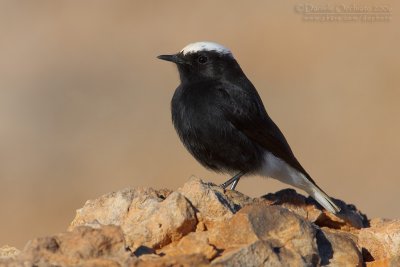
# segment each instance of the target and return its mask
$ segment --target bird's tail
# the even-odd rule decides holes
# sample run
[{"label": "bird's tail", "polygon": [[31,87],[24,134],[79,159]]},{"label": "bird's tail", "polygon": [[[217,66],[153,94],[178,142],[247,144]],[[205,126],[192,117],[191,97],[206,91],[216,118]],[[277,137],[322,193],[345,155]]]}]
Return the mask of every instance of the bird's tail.
[{"label": "bird's tail", "polygon": [[315,184],[310,181],[309,180],[309,185],[306,191],[309,194],[322,206],[331,213],[336,214],[340,212],[340,209],[326,193]]}]

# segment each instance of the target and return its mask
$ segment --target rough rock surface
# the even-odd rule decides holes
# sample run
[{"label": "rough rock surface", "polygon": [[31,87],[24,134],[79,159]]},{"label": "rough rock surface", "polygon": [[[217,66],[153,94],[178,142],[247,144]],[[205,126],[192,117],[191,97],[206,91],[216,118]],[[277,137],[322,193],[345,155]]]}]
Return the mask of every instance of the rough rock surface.
[{"label": "rough rock surface", "polygon": [[193,177],[182,187],[175,191],[146,188],[126,189],[104,195],[94,200],[89,200],[77,213],[67,232],[36,239],[29,241],[22,251],[6,246],[0,247],[0,266],[254,266],[400,266],[400,220],[369,219],[353,206],[339,200],[334,200],[343,210],[338,216],[325,212],[312,198],[303,196],[290,189],[284,190],[258,198],[251,198],[236,191],[224,190],[215,185]]}]

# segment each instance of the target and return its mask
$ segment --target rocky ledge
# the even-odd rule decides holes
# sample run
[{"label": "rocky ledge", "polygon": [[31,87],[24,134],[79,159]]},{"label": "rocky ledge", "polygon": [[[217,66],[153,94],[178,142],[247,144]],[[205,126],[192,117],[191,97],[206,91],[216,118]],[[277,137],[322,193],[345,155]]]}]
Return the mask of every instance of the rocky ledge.
[{"label": "rocky ledge", "polygon": [[30,240],[22,251],[6,246],[0,248],[0,266],[400,266],[400,220],[369,219],[352,205],[347,204],[340,200],[334,200],[343,210],[337,217],[323,210],[313,199],[304,197],[291,189],[284,190],[258,198],[251,198],[236,191],[227,190],[193,177],[182,187],[175,191],[164,189],[140,188],[126,189],[104,195],[94,200],[87,201],[83,208],[79,209],[67,232]]}]

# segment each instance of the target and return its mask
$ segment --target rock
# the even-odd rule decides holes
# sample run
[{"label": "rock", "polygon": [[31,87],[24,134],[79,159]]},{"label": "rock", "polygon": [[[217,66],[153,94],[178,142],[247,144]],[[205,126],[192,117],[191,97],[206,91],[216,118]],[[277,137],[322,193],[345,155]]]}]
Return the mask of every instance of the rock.
[{"label": "rock", "polygon": [[1,247],[0,248],[0,267],[6,266],[13,267],[18,267],[23,266],[22,263],[16,261],[17,256],[21,253],[19,249],[6,245]]},{"label": "rock", "polygon": [[98,224],[105,225],[111,224],[118,225],[122,225],[130,209],[141,210],[154,203],[162,202],[172,191],[166,190],[160,190],[158,191],[151,188],[140,188],[136,189],[124,189],[117,192],[106,194],[95,200],[89,200],[85,203],[84,207],[76,211],[76,216],[70,225],[69,230],[73,230],[76,226],[89,225],[94,225]]},{"label": "rock", "polygon": [[395,220],[373,219],[370,223],[370,227],[361,229],[358,235],[358,242],[363,249],[363,253],[368,260],[385,261],[393,259],[400,256],[400,220]]},{"label": "rock", "polygon": [[298,194],[294,189],[285,189],[273,194],[268,194],[262,197],[261,199],[266,201],[272,205],[277,205],[282,206],[316,224],[321,227],[326,226],[330,228],[351,230],[353,228],[359,229],[368,226],[368,221],[366,216],[356,209],[354,205],[349,205],[340,200],[336,200],[336,204],[341,208],[340,214],[334,215],[322,208],[313,198],[309,197],[307,198]]},{"label": "rock", "polygon": [[[177,190],[186,197],[196,209],[197,213],[197,218],[207,226],[215,222],[223,221],[228,219],[246,203],[251,203],[251,199],[239,193],[233,193],[236,197],[229,197],[225,192],[225,190],[220,187],[210,183],[206,183],[197,178],[192,178],[181,188]],[[237,201],[233,201],[234,198]]]},{"label": "rock", "polygon": [[249,266],[312,266],[314,265],[307,265],[304,261],[299,254],[294,254],[289,250],[285,248],[275,247],[271,242],[259,240],[253,243],[246,245],[234,250],[224,254],[212,262],[211,266],[230,266],[234,267]]},{"label": "rock", "polygon": [[366,267],[396,267],[400,266],[400,256],[396,256],[396,257],[388,259],[379,260],[370,262],[366,262]]},{"label": "rock", "polygon": [[51,265],[64,266],[75,266],[84,263],[90,263],[94,266],[118,266],[133,259],[130,254],[125,248],[125,242],[123,233],[119,226],[103,226],[98,229],[85,226],[75,228],[72,232],[69,232],[47,237],[34,239],[28,243],[17,259],[25,263],[29,263],[29,266],[47,266]]},{"label": "rock", "polygon": [[354,237],[350,234],[345,232],[337,231],[324,227],[318,232],[317,236],[317,240],[319,252],[321,259],[321,265],[338,266],[362,266],[363,260],[361,253],[361,250],[354,241]]},{"label": "rock", "polygon": [[96,200],[88,201],[83,208],[77,211],[77,215],[71,224],[70,229],[83,225],[91,226],[112,224],[121,226],[125,234],[126,238],[127,246],[133,251],[142,246],[157,248],[179,239],[184,235],[195,229],[197,222],[194,209],[185,197],[181,194],[177,192],[171,193],[165,190],[161,193],[153,189],[146,188],[144,189],[127,189],[117,192],[105,195]]},{"label": "rock", "polygon": [[10,258],[12,259],[19,255],[20,254],[20,250],[17,249],[17,248],[6,245],[1,247],[0,248],[0,259],[6,259]]},{"label": "rock", "polygon": [[183,195],[177,192],[175,192],[170,195],[162,202],[153,203],[145,208],[147,209],[131,209],[126,218],[121,226],[126,236],[127,244],[133,252],[135,250],[141,246],[145,246],[153,248],[160,248],[174,241],[177,241],[185,235],[196,229],[197,221],[193,207]]},{"label": "rock", "polygon": [[191,267],[196,266],[200,267],[209,266],[209,262],[203,255],[199,254],[191,254],[187,255],[178,255],[170,257],[164,257],[152,258],[145,260],[147,261],[140,260],[131,264],[126,266],[131,267],[149,267],[147,266],[156,267],[173,267],[171,266],[180,267]]},{"label": "rock", "polygon": [[[210,235],[210,243],[216,246],[218,249],[229,250],[251,244],[247,249],[253,249],[261,247],[261,250],[269,254],[269,245],[277,251],[281,250],[302,260],[306,264],[316,265],[319,261],[318,250],[316,240],[316,228],[309,222],[297,215],[283,208],[275,206],[270,206],[261,203],[244,207],[228,221],[224,224],[220,224]],[[256,266],[267,263],[266,258],[259,261]],[[270,244],[262,243],[258,243],[255,241],[268,241]],[[240,254],[242,250],[237,251]]]},{"label": "rock", "polygon": [[68,232],[35,239],[29,242],[21,252],[13,248],[5,246],[0,248],[0,266],[126,266],[130,267],[151,266],[400,266],[400,220],[374,219],[370,221],[354,206],[339,200],[334,201],[343,209],[339,215],[334,215],[322,209],[312,198],[303,196],[291,189],[284,190],[258,198],[251,198],[236,191],[224,190],[215,185],[193,177],[184,185],[174,192],[166,189],[158,190],[148,188],[126,189],[104,195],[94,200],[87,201],[77,213],[69,228]]},{"label": "rock", "polygon": [[165,254],[169,256],[186,255],[199,254],[204,255],[207,260],[211,260],[217,256],[218,252],[214,246],[210,244],[207,232],[193,232],[183,237],[180,241],[167,246],[156,252],[158,253]]}]

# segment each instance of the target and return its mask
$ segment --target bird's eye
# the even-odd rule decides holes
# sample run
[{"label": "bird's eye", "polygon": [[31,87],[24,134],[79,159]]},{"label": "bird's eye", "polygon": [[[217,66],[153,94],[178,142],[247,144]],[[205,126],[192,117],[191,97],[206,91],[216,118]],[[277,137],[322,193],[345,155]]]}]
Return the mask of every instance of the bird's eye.
[{"label": "bird's eye", "polygon": [[198,62],[202,64],[205,64],[208,60],[209,59],[205,56],[199,56],[198,58]]}]

